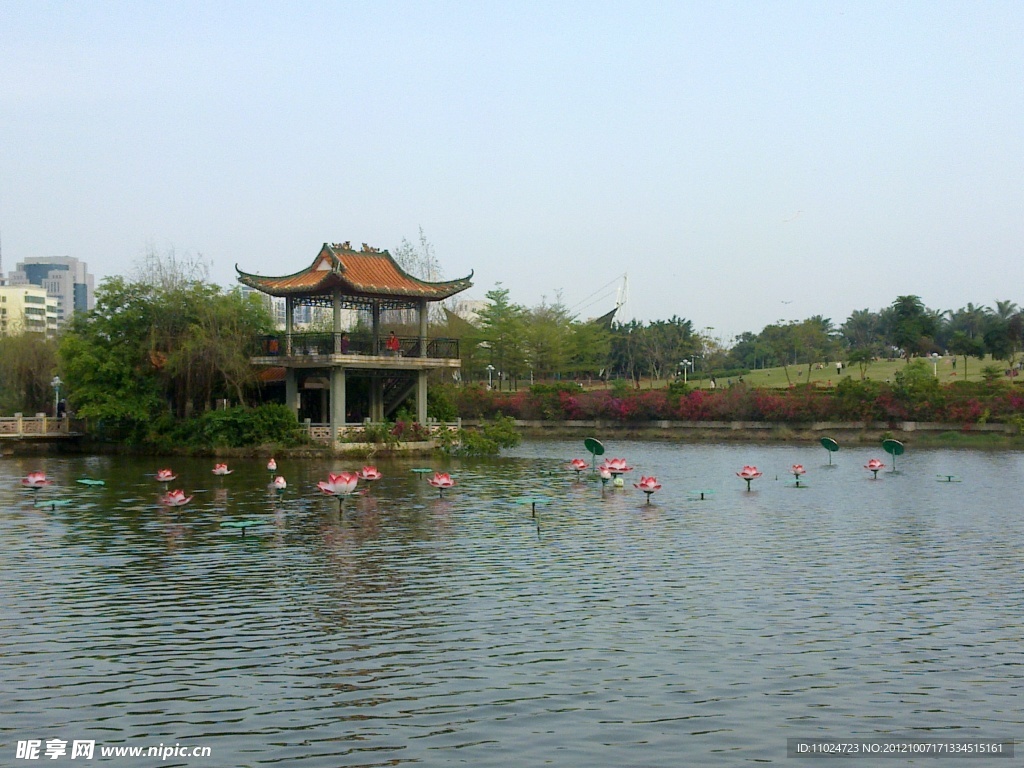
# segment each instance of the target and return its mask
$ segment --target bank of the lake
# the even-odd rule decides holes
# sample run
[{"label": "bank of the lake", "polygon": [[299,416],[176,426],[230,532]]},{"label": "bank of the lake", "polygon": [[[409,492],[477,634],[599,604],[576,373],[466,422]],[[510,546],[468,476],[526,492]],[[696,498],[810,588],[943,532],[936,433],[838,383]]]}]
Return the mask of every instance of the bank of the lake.
[{"label": "bank of the lake", "polygon": [[[607,420],[515,420],[515,428],[525,439],[556,440],[593,437],[621,440],[647,440],[687,443],[818,443],[822,437],[829,437],[845,444],[875,445],[888,438],[899,440],[909,446],[988,449],[1024,450],[1024,438],[1012,424],[946,424],[930,422],[824,422],[810,423],[760,422],[688,422],[672,421],[622,422]],[[291,457],[296,459],[429,457],[444,453],[436,441],[422,441],[391,443],[344,443],[337,447],[312,444],[289,446],[274,444],[240,447],[163,447],[131,445],[109,441],[97,441],[84,436],[76,439],[38,441],[28,440],[7,440],[0,444],[0,456],[61,455],[187,456],[225,458]],[[480,421],[466,420],[462,425],[471,430],[479,427]]]}]

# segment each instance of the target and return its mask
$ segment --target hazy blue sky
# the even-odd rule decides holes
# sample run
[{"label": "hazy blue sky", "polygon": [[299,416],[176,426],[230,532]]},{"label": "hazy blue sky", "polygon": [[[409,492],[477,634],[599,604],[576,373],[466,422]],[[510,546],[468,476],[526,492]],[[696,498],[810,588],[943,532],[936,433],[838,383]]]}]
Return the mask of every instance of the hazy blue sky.
[{"label": "hazy blue sky", "polygon": [[[5,272],[27,256],[70,255],[85,260],[98,277],[129,272],[148,247],[203,254],[217,283],[234,283],[234,265],[266,274],[287,274],[309,265],[324,241],[364,242],[391,250],[423,228],[449,279],[475,271],[474,299],[502,282],[516,302],[532,306],[559,293],[570,308],[627,272],[630,294],[622,316],[648,320],[680,315],[724,338],[774,322],[822,314],[841,324],[853,309],[885,307],[899,294],[915,293],[934,309],[1024,298],[1024,2],[1004,2],[237,2],[5,2],[0,3],[0,228]],[[579,314],[599,315],[613,306],[614,291]]]}]

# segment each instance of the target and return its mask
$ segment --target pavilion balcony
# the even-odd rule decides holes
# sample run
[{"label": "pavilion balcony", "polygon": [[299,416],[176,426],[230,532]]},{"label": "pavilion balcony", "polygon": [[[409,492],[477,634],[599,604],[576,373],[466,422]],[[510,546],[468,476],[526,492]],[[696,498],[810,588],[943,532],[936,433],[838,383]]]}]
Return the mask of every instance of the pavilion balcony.
[{"label": "pavilion balcony", "polygon": [[251,360],[254,364],[293,367],[320,367],[341,366],[351,368],[387,368],[404,369],[450,367],[460,367],[459,340],[449,338],[426,338],[424,347],[420,336],[398,336],[400,350],[396,353],[386,348],[387,336],[381,336],[376,340],[367,336],[325,332],[279,333],[260,337],[261,354]]}]

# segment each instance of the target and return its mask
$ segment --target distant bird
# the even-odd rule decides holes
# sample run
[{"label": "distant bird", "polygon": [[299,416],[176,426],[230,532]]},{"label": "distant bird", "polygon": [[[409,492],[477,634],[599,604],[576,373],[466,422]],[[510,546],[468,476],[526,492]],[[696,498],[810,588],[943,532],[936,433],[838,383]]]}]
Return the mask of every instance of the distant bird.
[{"label": "distant bird", "polygon": [[792,300],[787,300],[789,301],[784,300],[780,302],[786,305],[793,303],[792,302]]},{"label": "distant bird", "polygon": [[802,210],[798,210],[792,217],[783,220],[785,224],[793,221],[797,219],[803,212]]}]

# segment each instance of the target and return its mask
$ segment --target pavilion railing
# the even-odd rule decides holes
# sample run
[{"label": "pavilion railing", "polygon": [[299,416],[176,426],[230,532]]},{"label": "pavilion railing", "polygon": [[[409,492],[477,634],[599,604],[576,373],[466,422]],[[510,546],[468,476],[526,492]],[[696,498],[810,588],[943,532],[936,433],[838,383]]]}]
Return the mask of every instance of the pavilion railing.
[{"label": "pavilion railing", "polygon": [[399,351],[387,349],[388,336],[381,336],[374,345],[374,339],[361,335],[351,336],[347,333],[315,332],[287,333],[270,334],[260,337],[262,356],[355,354],[366,355],[441,358],[455,359],[459,357],[459,339],[440,337],[427,339],[426,355],[421,354],[420,340],[418,336],[397,336]]},{"label": "pavilion railing", "polygon": [[[332,440],[340,443],[351,442],[358,442],[368,428],[387,426],[392,426],[379,423],[375,423],[368,420],[360,423],[349,423],[339,426],[332,431],[332,426],[328,423],[318,423],[307,420],[302,423],[302,428],[311,440],[316,443],[331,444]],[[441,422],[430,419],[424,428],[429,434],[431,439],[436,439],[441,431],[458,432],[463,422],[459,419],[453,422]]]}]

